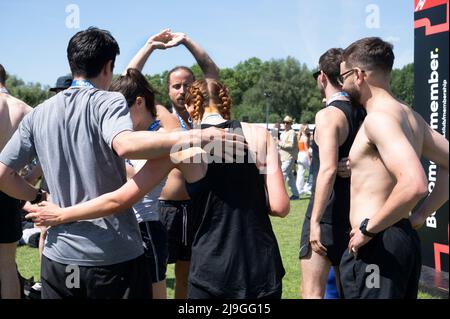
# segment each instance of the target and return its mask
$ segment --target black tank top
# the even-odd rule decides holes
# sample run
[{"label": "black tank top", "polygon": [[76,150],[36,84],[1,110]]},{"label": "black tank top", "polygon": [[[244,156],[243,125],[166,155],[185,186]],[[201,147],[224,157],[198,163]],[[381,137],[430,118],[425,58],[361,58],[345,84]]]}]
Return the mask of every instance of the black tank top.
[{"label": "black tank top", "polygon": [[[342,178],[336,175],[332,193],[321,221],[327,223],[334,224],[338,224],[349,227],[350,197],[350,178]],[[364,119],[366,114],[365,110],[360,106],[352,106],[351,102],[336,100],[331,103],[332,106],[341,110],[344,114],[347,120],[349,131],[348,136],[344,143],[338,148],[338,160],[348,156],[352,145],[360,126]],[[314,177],[312,188],[312,193],[306,214],[307,217],[311,218],[313,207],[317,175],[320,167],[319,146],[312,140],[311,147],[313,152],[312,157],[311,171]]]},{"label": "black tank top", "polygon": [[[205,177],[197,182],[191,184],[186,183],[193,207],[195,236],[193,241],[189,282],[220,298],[261,298],[281,289],[281,282],[285,272],[283,267],[279,249],[270,221],[264,179],[264,175],[260,174],[255,164],[248,161],[247,153],[245,153],[245,163],[210,163]],[[221,128],[242,129],[239,121],[228,121],[215,126]],[[212,125],[202,125],[203,129]]]}]

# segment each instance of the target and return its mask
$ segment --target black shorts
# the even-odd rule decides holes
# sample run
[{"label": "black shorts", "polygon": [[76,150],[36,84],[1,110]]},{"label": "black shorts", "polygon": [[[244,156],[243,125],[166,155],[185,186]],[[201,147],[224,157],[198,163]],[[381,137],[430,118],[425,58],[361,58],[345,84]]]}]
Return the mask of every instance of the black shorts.
[{"label": "black shorts", "polygon": [[160,282],[166,278],[167,260],[168,255],[167,232],[163,224],[159,221],[147,221],[139,223],[139,224],[144,246],[144,253],[148,261],[150,269],[152,283]]},{"label": "black shorts", "polygon": [[359,249],[357,256],[355,257],[346,250],[343,256],[340,267],[340,276],[343,290],[344,298],[349,299],[416,299],[417,297],[421,268],[421,252],[420,241],[417,232],[413,230],[408,219],[402,219],[398,223],[379,233],[365,245]]},{"label": "black shorts", "polygon": [[[226,297],[222,296],[215,296],[205,289],[190,282],[188,284],[188,294],[187,298],[190,299],[237,299],[239,298],[234,298],[227,295]],[[244,299],[281,299],[282,295],[282,286],[280,282],[280,287],[274,292],[272,292],[264,296],[260,297],[250,296]]]},{"label": "black shorts", "polygon": [[88,266],[66,265],[53,261],[42,255],[41,267],[42,299],[61,299],[65,298],[86,299],[151,299],[152,295],[152,289],[147,258],[143,255],[129,261],[112,265],[104,266]]},{"label": "black shorts", "polygon": [[22,227],[21,218],[22,220],[21,211],[21,201],[17,199],[13,198],[2,192],[0,192],[0,243],[3,244],[14,243],[20,240],[22,236]]},{"label": "black shorts", "polygon": [[[351,230],[349,225],[333,224],[322,222],[320,223],[321,235],[321,242],[323,246],[327,248],[327,257],[333,266],[339,266],[343,253],[347,249],[350,237],[349,236]],[[305,215],[300,242],[299,259],[304,258],[309,252],[311,248],[310,241],[310,218]]]},{"label": "black shorts", "polygon": [[168,264],[176,263],[176,261],[190,261],[191,257],[191,248],[194,235],[192,209],[191,201],[175,201],[159,200],[160,214],[160,219],[162,223],[167,229],[169,257],[168,258]]}]

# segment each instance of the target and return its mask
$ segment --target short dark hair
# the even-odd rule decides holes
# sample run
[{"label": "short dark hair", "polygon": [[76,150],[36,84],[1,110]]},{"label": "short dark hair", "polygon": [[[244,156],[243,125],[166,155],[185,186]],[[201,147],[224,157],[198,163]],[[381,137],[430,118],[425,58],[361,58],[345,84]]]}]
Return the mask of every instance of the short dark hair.
[{"label": "short dark hair", "polygon": [[73,76],[82,76],[88,78],[94,78],[99,74],[106,63],[110,60],[112,60],[112,68],[114,68],[115,58],[120,52],[119,45],[108,31],[99,29],[94,27],[91,27],[86,30],[76,33],[70,40],[67,49],[67,55],[71,70]]},{"label": "short dark hair", "polygon": [[143,97],[145,100],[147,110],[151,113],[153,117],[156,117],[155,95],[155,91],[148,82],[140,71],[134,68],[130,68],[125,75],[122,75],[118,78],[112,82],[109,90],[119,92],[123,94],[126,100],[129,107],[131,107],[135,102],[137,97]]},{"label": "short dark hair", "polygon": [[339,48],[331,48],[322,55],[319,60],[319,68],[325,73],[329,80],[332,85],[336,87],[340,87],[341,86],[338,81],[340,74],[340,65],[342,61],[343,57],[343,49]]},{"label": "short dark hair", "polygon": [[193,78],[193,81],[197,80],[196,79],[194,74],[192,70],[189,68],[185,66],[176,66],[168,72],[166,79],[166,84],[167,92],[169,91],[170,83],[170,78],[171,74],[179,70],[183,70],[189,73],[190,73]]},{"label": "short dark hair", "polygon": [[0,84],[4,85],[6,81],[6,72],[3,66],[0,63]]},{"label": "short dark hair", "polygon": [[393,67],[395,56],[393,50],[393,45],[384,41],[378,37],[369,37],[358,40],[345,49],[343,59],[346,63],[347,66],[351,68],[357,66],[370,71],[381,71],[386,73],[390,73]]}]

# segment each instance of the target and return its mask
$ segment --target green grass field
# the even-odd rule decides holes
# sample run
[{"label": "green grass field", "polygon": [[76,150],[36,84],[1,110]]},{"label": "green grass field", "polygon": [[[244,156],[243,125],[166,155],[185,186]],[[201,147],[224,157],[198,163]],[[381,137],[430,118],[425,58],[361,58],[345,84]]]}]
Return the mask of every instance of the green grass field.
[{"label": "green grass field", "polygon": [[[291,202],[291,210],[289,215],[285,218],[272,218],[272,222],[275,234],[276,234],[286,272],[283,282],[283,299],[296,299],[300,298],[299,293],[299,288],[301,276],[299,269],[298,253],[301,230],[309,198],[303,199]],[[19,247],[17,254],[17,261],[20,273],[26,278],[34,276],[35,280],[39,277],[39,258],[37,249],[26,247]],[[169,265],[167,273],[168,298],[173,298],[174,292],[173,286],[174,280],[174,269],[173,265]],[[428,294],[420,292],[419,299],[431,299],[435,297]]]}]

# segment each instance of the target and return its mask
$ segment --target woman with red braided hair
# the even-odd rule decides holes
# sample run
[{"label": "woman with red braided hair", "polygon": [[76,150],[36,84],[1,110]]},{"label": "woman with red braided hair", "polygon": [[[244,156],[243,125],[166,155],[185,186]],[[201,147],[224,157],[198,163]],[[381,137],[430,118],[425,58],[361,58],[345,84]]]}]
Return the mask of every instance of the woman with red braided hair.
[{"label": "woman with red braided hair", "polygon": [[[78,205],[62,208],[44,201],[26,218],[33,218],[37,225],[50,226],[113,214],[130,206],[145,194],[152,190],[171,169],[176,168],[181,170],[186,180],[187,189],[193,203],[195,235],[193,245],[189,278],[188,299],[209,299],[213,298],[236,299],[281,298],[282,292],[282,279],[285,273],[276,239],[272,229],[269,215],[284,217],[288,214],[290,207],[275,143],[268,131],[264,128],[230,119],[231,100],[227,88],[216,80],[208,79],[194,82],[189,88],[185,100],[187,109],[196,127],[203,129],[213,126],[226,129],[244,137],[248,147],[241,150],[233,150],[233,156],[224,157],[221,148],[218,152],[215,146],[212,153],[196,147],[171,154],[171,159],[149,160],[137,174],[119,189]],[[202,161],[191,161],[200,155]]]},{"label": "woman with red braided hair", "polygon": [[210,160],[202,177],[194,183],[187,183],[187,189],[192,201],[194,214],[194,225],[196,232],[193,244],[189,279],[188,296],[192,299],[219,298],[281,298],[284,271],[277,242],[272,229],[268,213],[282,217],[286,216],[289,211],[289,202],[274,142],[268,132],[263,128],[230,119],[231,100],[226,87],[217,81],[207,79],[194,82],[189,88],[185,98],[187,109],[195,125],[200,125],[202,129],[212,126],[229,129],[235,133],[243,135],[249,146],[249,151],[244,152],[243,161],[239,161],[237,154],[235,160],[225,162]]}]

